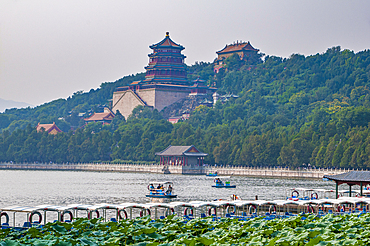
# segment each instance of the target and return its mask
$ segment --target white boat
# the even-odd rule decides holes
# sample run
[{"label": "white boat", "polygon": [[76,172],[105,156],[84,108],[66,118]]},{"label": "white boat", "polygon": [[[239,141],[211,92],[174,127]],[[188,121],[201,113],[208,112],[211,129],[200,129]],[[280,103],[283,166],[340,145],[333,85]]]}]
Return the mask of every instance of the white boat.
[{"label": "white boat", "polygon": [[173,193],[173,182],[169,181],[165,181],[167,182],[149,182],[148,188],[149,192],[150,193],[146,195],[146,197],[155,198],[175,198],[178,196],[174,194]]}]

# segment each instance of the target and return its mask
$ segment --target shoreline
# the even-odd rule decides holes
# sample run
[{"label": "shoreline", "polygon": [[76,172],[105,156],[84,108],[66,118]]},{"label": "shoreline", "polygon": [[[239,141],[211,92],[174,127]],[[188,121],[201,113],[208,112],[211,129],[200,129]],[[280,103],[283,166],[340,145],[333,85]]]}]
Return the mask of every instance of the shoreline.
[{"label": "shoreline", "polygon": [[235,176],[260,177],[283,178],[299,178],[322,179],[324,175],[333,175],[351,171],[350,169],[335,169],[325,168],[296,170],[290,170],[289,168],[273,167],[260,168],[252,167],[235,167],[227,166],[229,167],[206,166],[165,166],[157,164],[114,164],[92,163],[88,163],[84,164],[80,163],[74,164],[28,164],[0,163],[0,170],[48,170],[71,171],[87,171],[110,172],[125,172],[146,173],[169,174],[196,175],[203,175],[216,172],[220,175]]}]

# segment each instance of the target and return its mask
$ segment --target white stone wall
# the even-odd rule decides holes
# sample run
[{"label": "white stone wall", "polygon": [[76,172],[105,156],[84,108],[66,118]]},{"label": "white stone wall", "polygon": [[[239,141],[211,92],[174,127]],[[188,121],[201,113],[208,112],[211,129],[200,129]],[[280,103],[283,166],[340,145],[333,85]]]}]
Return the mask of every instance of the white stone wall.
[{"label": "white stone wall", "polygon": [[182,99],[187,97],[189,94],[189,92],[187,91],[179,91],[181,90],[175,91],[170,91],[157,89],[155,95],[155,105],[154,107],[159,111],[160,111],[166,107]]},{"label": "white stone wall", "polygon": [[136,91],[137,95],[139,95],[142,100],[149,106],[155,107],[155,102],[156,92],[154,88],[149,88],[151,89],[141,89]]},{"label": "white stone wall", "polygon": [[[118,109],[126,120],[131,113],[133,109],[139,105],[143,105],[151,106],[160,111],[166,107],[188,96],[190,92],[179,90],[173,90],[157,89],[152,88],[148,89],[141,89],[134,92],[130,90],[126,91],[122,91],[114,92],[113,97],[113,106],[112,110],[114,114]],[[141,100],[136,97],[139,96]],[[134,96],[136,92],[137,96]],[[142,103],[144,100],[145,104]]]},{"label": "white stone wall", "polygon": [[132,113],[133,109],[139,105],[144,105],[135,95],[132,91],[121,91],[117,92],[113,92],[113,106],[112,110],[114,114],[117,110],[127,119],[130,114]]}]

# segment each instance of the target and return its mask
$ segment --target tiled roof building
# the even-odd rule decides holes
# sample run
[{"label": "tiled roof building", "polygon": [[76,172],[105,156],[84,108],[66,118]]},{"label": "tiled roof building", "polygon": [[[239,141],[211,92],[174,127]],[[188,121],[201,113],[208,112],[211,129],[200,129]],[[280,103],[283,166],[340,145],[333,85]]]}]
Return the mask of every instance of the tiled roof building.
[{"label": "tiled roof building", "polygon": [[100,122],[104,124],[108,124],[112,121],[115,116],[108,108],[105,108],[103,113],[95,113],[89,117],[84,119],[86,123],[95,122]]},{"label": "tiled roof building", "polygon": [[202,166],[203,164],[204,159],[208,154],[200,152],[196,147],[192,145],[190,146],[172,146],[170,145],[164,150],[155,154],[160,157],[160,164],[165,165],[172,165],[193,166]]},{"label": "tiled roof building", "polygon": [[56,125],[54,121],[53,124],[40,124],[39,122],[36,128],[38,133],[39,132],[44,131],[49,133],[50,134],[54,135],[60,132],[62,132]]},{"label": "tiled roof building", "polygon": [[221,67],[222,69],[223,65],[224,67],[223,60],[235,54],[239,56],[241,60],[246,59],[250,57],[256,56],[260,49],[256,49],[250,44],[249,40],[248,42],[237,42],[233,44],[227,45],[221,50],[216,52],[218,56],[215,63],[214,71],[217,73]]},{"label": "tiled roof building", "polygon": [[247,43],[245,42],[241,43],[237,42],[236,44],[231,44],[227,45],[221,50],[216,52],[218,56],[217,59],[220,60],[224,58],[228,58],[228,57],[233,55],[234,54],[238,54],[241,60],[242,59],[245,57],[250,56],[256,54],[260,50],[253,48],[253,47],[249,41]]}]

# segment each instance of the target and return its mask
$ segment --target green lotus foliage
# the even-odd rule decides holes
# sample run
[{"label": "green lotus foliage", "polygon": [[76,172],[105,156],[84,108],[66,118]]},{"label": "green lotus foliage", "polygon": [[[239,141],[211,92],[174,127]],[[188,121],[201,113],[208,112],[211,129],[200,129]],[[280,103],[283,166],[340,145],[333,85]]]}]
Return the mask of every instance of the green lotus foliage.
[{"label": "green lotus foliage", "polygon": [[317,245],[370,245],[370,214],[335,215],[329,214],[323,217],[299,215],[283,219],[268,220],[264,217],[240,221],[234,218],[225,218],[215,221],[211,218],[199,218],[188,221],[173,216],[160,220],[154,221],[147,217],[117,222],[102,222],[97,219],[89,220],[80,218],[72,223],[55,222],[47,224],[41,228],[33,227],[27,230],[19,231],[12,229],[4,229],[0,231],[0,246],[18,246],[23,245],[52,246],[87,245],[91,246],[100,245],[110,246],[117,245],[143,245],[147,246],[186,245],[194,246],[201,245]]}]

